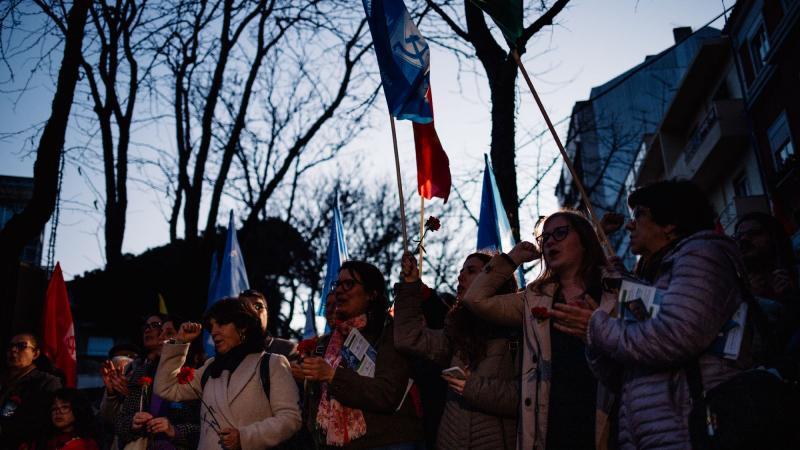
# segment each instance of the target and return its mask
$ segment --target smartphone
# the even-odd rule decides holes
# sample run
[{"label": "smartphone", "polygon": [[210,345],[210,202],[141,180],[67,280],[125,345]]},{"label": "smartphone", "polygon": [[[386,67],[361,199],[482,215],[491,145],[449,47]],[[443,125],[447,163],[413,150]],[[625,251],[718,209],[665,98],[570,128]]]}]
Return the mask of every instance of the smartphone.
[{"label": "smartphone", "polygon": [[457,366],[454,366],[449,368],[442,371],[442,375],[446,375],[462,380],[466,380],[466,374],[462,368]]}]

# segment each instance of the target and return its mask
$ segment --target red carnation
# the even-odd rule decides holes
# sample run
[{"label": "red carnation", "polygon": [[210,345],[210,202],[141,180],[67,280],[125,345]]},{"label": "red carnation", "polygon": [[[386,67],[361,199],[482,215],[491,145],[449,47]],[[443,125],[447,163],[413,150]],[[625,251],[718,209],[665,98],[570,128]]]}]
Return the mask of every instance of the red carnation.
[{"label": "red carnation", "polygon": [[302,355],[305,355],[313,353],[317,346],[318,340],[317,336],[309,339],[303,340],[297,344],[297,352]]},{"label": "red carnation", "polygon": [[425,230],[436,231],[438,230],[442,227],[438,218],[434,216],[430,216],[426,221],[424,225]]},{"label": "red carnation", "polygon": [[194,368],[187,366],[183,366],[180,370],[177,376],[178,383],[182,385],[190,383],[194,378],[195,371]]},{"label": "red carnation", "polygon": [[139,378],[138,384],[141,386],[149,386],[153,384],[153,380],[151,377],[143,376]]},{"label": "red carnation", "polygon": [[548,309],[544,307],[534,307],[530,309],[532,314],[537,320],[541,321],[546,320],[550,318],[550,313]]}]

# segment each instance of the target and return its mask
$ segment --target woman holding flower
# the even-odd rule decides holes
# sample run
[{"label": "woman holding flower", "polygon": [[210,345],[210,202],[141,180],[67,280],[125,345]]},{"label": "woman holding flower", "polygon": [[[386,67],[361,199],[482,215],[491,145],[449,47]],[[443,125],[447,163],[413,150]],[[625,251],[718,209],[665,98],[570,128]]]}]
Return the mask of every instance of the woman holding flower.
[{"label": "woman holding flower", "polygon": [[153,393],[153,380],[161,355],[164,340],[174,338],[177,334],[176,328],[181,326],[180,320],[173,317],[156,314],[147,317],[142,327],[145,354],[129,364],[127,395],[120,399],[121,406],[115,422],[115,429],[120,449],[141,447],[145,444],[165,450],[195,448],[200,430],[199,423],[199,402],[172,402]]},{"label": "woman holding flower", "polygon": [[[442,450],[466,448],[476,450],[515,449],[519,398],[519,360],[522,352],[517,339],[520,335],[519,327],[505,327],[492,324],[457,303],[446,316],[444,329],[430,329],[423,312],[423,305],[430,289],[421,282],[415,259],[409,252],[403,256],[402,282],[395,285],[395,339],[398,349],[432,361],[439,366],[438,370],[459,366],[466,376],[441,375],[450,387],[437,433],[436,449]],[[461,299],[472,282],[491,258],[487,253],[473,253],[466,258],[458,277],[457,300]],[[516,281],[512,275],[499,290],[498,295],[516,292]]]},{"label": "woman holding flower", "polygon": [[204,323],[214,343],[216,355],[195,372],[184,368],[190,343],[201,335],[202,325],[195,323],[184,323],[176,338],[164,344],[162,356],[155,378],[155,394],[174,401],[202,399],[199,449],[253,450],[273,447],[287,440],[301,428],[298,390],[291,376],[288,362],[284,356],[263,352],[264,338],[260,323],[253,310],[234,297],[217,301],[205,314]]},{"label": "woman holding flower", "polygon": [[[529,242],[520,242],[507,254],[501,254],[492,258],[464,295],[463,303],[477,315],[498,324],[508,326],[523,326],[522,385],[518,437],[518,448],[554,450],[558,449],[581,450],[607,447],[610,399],[604,387],[598,385],[585,358],[586,328],[590,317],[603,295],[600,272],[607,261],[594,230],[588,220],[577,212],[563,211],[549,216],[543,223],[536,238],[539,247]],[[522,292],[500,295],[499,290],[513,275],[519,265],[543,256],[544,266],[540,276]]]},{"label": "woman holding flower", "polygon": [[[409,360],[395,350],[392,320],[387,314],[388,304],[384,278],[379,269],[369,263],[358,261],[346,261],[341,267],[335,287],[336,319],[331,335],[320,338],[317,348],[324,349],[323,356],[306,357],[302,364],[302,371],[307,380],[306,403],[308,410],[308,427],[318,438],[321,447],[339,447],[349,449],[377,449],[412,450],[423,448],[423,429],[411,393],[407,394],[411,372]],[[375,351],[374,372],[357,371],[342,356],[345,340],[357,330]]]}]

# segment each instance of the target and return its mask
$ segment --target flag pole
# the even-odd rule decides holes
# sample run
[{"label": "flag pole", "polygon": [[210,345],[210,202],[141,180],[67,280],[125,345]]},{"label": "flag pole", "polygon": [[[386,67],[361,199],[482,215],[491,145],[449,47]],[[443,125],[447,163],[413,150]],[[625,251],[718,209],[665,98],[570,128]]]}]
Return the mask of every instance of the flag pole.
[{"label": "flag pole", "polygon": [[421,279],[423,268],[423,256],[424,250],[423,243],[425,231],[424,224],[425,221],[424,216],[425,201],[425,197],[421,195],[420,198],[421,202],[420,221],[420,239],[419,248],[420,252],[419,257],[419,275]]},{"label": "flag pole", "polygon": [[404,250],[408,250],[408,242],[406,218],[405,209],[404,198],[400,168],[400,164],[394,117],[390,114],[390,121],[391,127],[395,161],[398,189],[400,204],[400,208]]},{"label": "flag pole", "polygon": [[598,235],[607,252],[608,256],[615,256],[615,252],[608,239],[595,213],[588,196],[582,183],[576,172],[571,160],[567,154],[555,129],[543,105],[521,60],[517,49],[515,48],[511,53],[527,84],[560,151],[561,155],[577,186],[581,195],[584,205],[587,209],[591,219],[594,223]]}]

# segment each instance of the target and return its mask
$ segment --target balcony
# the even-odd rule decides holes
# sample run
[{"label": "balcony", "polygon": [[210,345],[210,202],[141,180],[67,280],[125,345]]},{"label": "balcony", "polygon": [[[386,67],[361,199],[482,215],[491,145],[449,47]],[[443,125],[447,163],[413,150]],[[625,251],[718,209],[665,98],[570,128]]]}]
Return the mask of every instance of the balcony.
[{"label": "balcony", "polygon": [[708,186],[736,161],[749,144],[749,133],[743,103],[739,100],[719,100],[712,102],[711,107],[690,135],[680,152],[682,156],[671,169],[671,176],[691,179],[702,185]]}]

